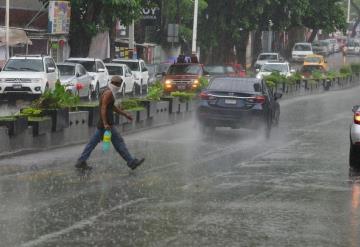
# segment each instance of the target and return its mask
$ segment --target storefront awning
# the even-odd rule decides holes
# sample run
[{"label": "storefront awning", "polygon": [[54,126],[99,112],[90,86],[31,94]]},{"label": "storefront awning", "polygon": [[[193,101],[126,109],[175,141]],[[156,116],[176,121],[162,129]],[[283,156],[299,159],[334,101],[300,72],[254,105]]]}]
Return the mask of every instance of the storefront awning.
[{"label": "storefront awning", "polygon": [[[9,30],[9,46],[14,46],[22,44],[26,44],[31,45],[32,43],[30,39],[27,36],[25,31],[21,29],[11,28]],[[0,46],[5,46],[6,44],[6,31],[5,27],[0,27]]]}]

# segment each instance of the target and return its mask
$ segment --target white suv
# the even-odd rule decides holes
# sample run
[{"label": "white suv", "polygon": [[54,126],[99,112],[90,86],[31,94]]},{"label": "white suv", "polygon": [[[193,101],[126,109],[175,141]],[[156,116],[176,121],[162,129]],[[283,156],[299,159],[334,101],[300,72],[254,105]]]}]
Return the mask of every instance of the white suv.
[{"label": "white suv", "polygon": [[91,58],[69,58],[64,61],[70,63],[78,63],[84,66],[85,68],[93,78],[91,85],[92,96],[95,98],[98,98],[100,93],[100,89],[105,87],[108,85],[109,79],[109,74],[107,69],[105,65],[101,59]]},{"label": "white suv", "polygon": [[59,78],[59,75],[57,67],[54,61],[50,56],[32,55],[24,55],[20,56],[16,56],[9,58],[0,74],[0,95],[19,94],[41,95],[46,89],[51,89],[55,88],[55,84]]},{"label": "white suv", "polygon": [[136,92],[141,94],[144,89],[148,90],[149,78],[149,73],[144,61],[141,59],[115,59],[111,62],[114,63],[126,64],[131,70],[135,80]]}]

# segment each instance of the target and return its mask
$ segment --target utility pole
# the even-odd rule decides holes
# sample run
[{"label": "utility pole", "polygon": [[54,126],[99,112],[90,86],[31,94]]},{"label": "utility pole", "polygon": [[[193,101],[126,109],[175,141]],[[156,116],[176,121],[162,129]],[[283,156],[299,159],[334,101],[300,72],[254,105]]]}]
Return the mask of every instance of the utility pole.
[{"label": "utility pole", "polygon": [[198,14],[198,0],[195,0],[194,8],[194,12],[193,31],[192,50],[192,53],[194,56],[197,52],[196,42],[197,40],[197,30]]},{"label": "utility pole", "polygon": [[5,17],[6,33],[6,59],[9,59],[10,54],[9,51],[9,39],[10,41],[9,36],[10,32],[9,31],[9,11],[10,7],[9,4],[10,6],[9,0],[6,0],[6,12]]},{"label": "utility pole", "polygon": [[134,19],[129,27],[129,51],[131,52],[132,56],[133,57],[129,57],[130,59],[134,58],[135,52],[135,44],[134,27]]},{"label": "utility pole", "polygon": [[347,23],[350,23],[350,14],[351,0],[348,0],[348,4],[347,17]]}]

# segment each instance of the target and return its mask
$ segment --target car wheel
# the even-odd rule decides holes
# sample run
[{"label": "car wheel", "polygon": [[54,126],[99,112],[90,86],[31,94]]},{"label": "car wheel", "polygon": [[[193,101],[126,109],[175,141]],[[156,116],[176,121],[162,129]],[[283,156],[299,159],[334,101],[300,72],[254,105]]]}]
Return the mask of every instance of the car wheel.
[{"label": "car wheel", "polygon": [[354,145],[351,143],[350,143],[349,160],[349,166],[354,169],[360,169],[360,149],[359,147]]},{"label": "car wheel", "polygon": [[121,92],[123,98],[124,96],[125,98],[126,90],[126,85],[124,84],[122,88],[122,94]]},{"label": "car wheel", "polygon": [[140,85],[136,84],[134,86],[135,91],[134,89],[135,95],[140,95],[141,88]]},{"label": "car wheel", "polygon": [[92,93],[92,98],[96,100],[97,100],[99,99],[100,91],[99,83],[97,81],[95,89]]},{"label": "car wheel", "polygon": [[88,96],[87,97],[90,102],[92,99],[92,93],[93,89],[92,91],[92,85],[90,85],[88,91]]}]

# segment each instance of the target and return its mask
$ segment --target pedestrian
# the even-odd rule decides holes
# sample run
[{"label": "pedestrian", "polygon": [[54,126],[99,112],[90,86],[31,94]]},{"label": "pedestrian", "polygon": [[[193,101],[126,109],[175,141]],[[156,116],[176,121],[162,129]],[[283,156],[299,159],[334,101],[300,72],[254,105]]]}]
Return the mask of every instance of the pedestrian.
[{"label": "pedestrian", "polygon": [[76,168],[87,170],[91,170],[93,168],[87,165],[87,159],[90,157],[91,153],[97,145],[102,139],[105,131],[110,130],[112,135],[111,136],[111,141],[115,149],[126,162],[129,168],[134,169],[136,168],[144,162],[144,158],[140,159],[134,158],[129,152],[123,139],[116,129],[113,125],[114,121],[113,118],[114,112],[125,117],[132,122],[132,116],[127,113],[118,107],[114,105],[115,101],[115,95],[120,89],[123,81],[121,77],[117,76],[113,76],[108,86],[101,92],[99,100],[100,119],[97,125],[97,129],[87,145],[85,147],[80,157],[75,165]]}]

